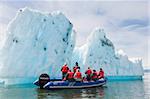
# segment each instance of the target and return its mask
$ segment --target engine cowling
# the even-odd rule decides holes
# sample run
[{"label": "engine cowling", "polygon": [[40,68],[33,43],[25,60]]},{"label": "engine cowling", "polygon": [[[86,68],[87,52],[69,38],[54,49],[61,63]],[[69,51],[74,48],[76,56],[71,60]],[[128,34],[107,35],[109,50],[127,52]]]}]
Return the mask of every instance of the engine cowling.
[{"label": "engine cowling", "polygon": [[50,76],[47,74],[41,74],[39,78],[39,84],[40,88],[44,88],[42,87],[50,81]]}]

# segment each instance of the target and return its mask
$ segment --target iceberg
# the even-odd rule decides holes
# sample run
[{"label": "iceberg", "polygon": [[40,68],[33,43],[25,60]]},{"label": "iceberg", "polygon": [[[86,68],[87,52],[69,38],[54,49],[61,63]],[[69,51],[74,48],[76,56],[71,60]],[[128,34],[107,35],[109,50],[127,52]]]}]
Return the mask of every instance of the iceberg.
[{"label": "iceberg", "polygon": [[[142,60],[140,59],[133,60],[129,59],[127,55],[121,50],[115,52],[115,48],[113,44],[106,36],[106,34],[103,29],[99,28],[95,29],[88,38],[86,44],[80,47],[76,47],[76,33],[73,29],[73,24],[67,19],[63,13],[59,12],[45,13],[27,8],[24,8],[19,10],[15,18],[9,23],[8,28],[6,33],[7,37],[3,47],[1,48],[0,55],[0,77],[3,78],[16,78],[23,79],[22,81],[28,82],[32,82],[34,78],[38,77],[41,73],[45,73],[49,74],[51,78],[60,78],[61,76],[60,70],[62,65],[67,62],[71,70],[77,61],[78,62],[82,73],[89,67],[93,69],[99,70],[99,68],[103,68],[106,76],[143,76]],[[8,83],[12,81],[9,80],[4,80]],[[20,81],[13,81],[18,83]]]},{"label": "iceberg", "polygon": [[56,77],[61,76],[59,68],[67,61],[69,62],[69,56],[70,58],[75,45],[74,38],[74,33],[72,29],[73,25],[72,24],[63,14],[59,12],[50,13],[43,13],[27,8],[25,8],[18,11],[17,16],[16,16],[8,26],[7,34],[7,38],[3,48],[1,50],[1,62],[0,73],[1,77],[36,77],[40,75],[42,72],[47,73]]},{"label": "iceberg", "polygon": [[[105,34],[104,29],[98,28],[96,28],[91,34],[88,39],[86,44],[80,47],[81,48],[76,48],[73,53],[75,53],[73,55],[72,63],[73,63],[78,60],[81,65],[81,71],[84,72],[88,67],[92,67],[90,68],[98,70],[101,68],[103,68],[106,76],[141,76],[143,75],[142,60],[140,59],[134,59],[131,61],[128,57],[123,50],[121,50],[115,51],[115,48],[112,42],[106,37],[106,32]],[[76,57],[78,56],[77,60],[76,61],[74,57],[75,57]]]}]

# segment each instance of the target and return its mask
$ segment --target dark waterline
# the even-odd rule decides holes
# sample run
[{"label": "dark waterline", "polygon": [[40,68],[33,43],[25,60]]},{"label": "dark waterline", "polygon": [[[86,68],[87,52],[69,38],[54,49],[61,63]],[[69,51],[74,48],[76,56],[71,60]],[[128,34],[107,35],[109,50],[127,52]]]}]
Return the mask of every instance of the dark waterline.
[{"label": "dark waterline", "polygon": [[145,75],[143,78],[143,82],[142,80],[126,81],[109,81],[105,86],[101,87],[84,89],[77,89],[69,90],[71,89],[59,90],[48,90],[40,89],[33,85],[21,85],[5,86],[1,85],[0,88],[0,99],[89,99],[87,98],[96,99],[150,99],[150,73],[145,73]]}]

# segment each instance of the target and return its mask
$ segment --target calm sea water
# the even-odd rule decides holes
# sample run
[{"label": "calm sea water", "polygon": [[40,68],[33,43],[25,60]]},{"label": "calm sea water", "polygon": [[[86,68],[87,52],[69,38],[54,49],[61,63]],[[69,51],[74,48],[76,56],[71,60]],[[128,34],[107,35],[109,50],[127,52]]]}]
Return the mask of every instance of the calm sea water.
[{"label": "calm sea water", "polygon": [[52,91],[48,90],[44,90],[40,89],[33,85],[21,85],[5,86],[1,85],[0,88],[0,99],[89,99],[87,98],[96,99],[150,99],[150,73],[145,73],[145,75],[143,81],[139,80],[129,81],[109,81],[105,86],[101,87],[85,89],[76,89],[70,90],[72,89],[62,90],[54,90]]}]

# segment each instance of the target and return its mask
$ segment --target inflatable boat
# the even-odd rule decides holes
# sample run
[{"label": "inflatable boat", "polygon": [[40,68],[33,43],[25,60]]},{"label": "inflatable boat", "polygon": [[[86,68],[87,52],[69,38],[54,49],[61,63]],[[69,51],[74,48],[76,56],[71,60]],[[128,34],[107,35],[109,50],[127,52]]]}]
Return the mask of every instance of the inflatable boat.
[{"label": "inflatable boat", "polygon": [[49,89],[72,89],[87,88],[96,87],[101,86],[105,84],[106,84],[106,78],[103,78],[96,81],[86,81],[78,82],[74,81],[74,82],[65,81],[61,81],[61,79],[54,79],[50,80],[48,75],[46,76],[45,77],[46,73],[44,76],[40,76],[39,79],[34,82],[34,84],[40,87],[40,88]]}]

